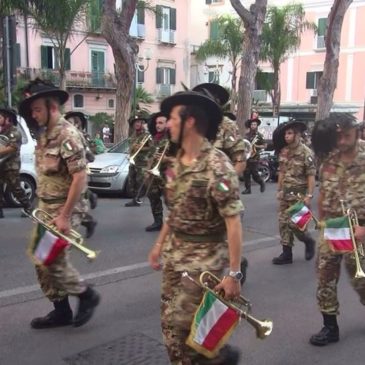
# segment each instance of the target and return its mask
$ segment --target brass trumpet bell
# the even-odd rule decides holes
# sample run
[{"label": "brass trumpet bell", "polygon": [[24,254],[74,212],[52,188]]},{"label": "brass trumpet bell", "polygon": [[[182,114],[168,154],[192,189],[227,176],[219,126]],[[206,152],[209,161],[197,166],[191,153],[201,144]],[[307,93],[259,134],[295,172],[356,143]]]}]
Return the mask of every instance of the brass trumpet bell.
[{"label": "brass trumpet bell", "polygon": [[135,153],[131,156],[129,160],[130,164],[135,165],[135,159],[142,149],[147,142],[152,138],[151,135],[146,135],[143,139],[140,146]]},{"label": "brass trumpet bell", "polygon": [[147,170],[148,173],[156,177],[160,177],[160,166],[163,159],[165,155],[170,144],[170,142],[168,141],[166,142],[160,157],[159,158],[157,162],[154,167],[149,170]]}]

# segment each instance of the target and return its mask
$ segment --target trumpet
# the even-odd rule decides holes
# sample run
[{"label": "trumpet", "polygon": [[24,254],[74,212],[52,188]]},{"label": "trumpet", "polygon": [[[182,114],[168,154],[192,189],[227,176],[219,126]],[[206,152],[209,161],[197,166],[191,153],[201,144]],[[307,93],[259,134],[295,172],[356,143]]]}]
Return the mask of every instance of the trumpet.
[{"label": "trumpet", "polygon": [[243,139],[244,145],[244,150],[246,154],[246,159],[249,159],[251,157],[252,151],[252,146],[248,139]]},{"label": "trumpet", "polygon": [[254,157],[257,153],[256,143],[257,143],[259,136],[258,138],[258,134],[256,134],[254,138],[251,142],[251,146],[250,157]]},{"label": "trumpet", "polygon": [[170,142],[168,141],[166,142],[160,157],[159,158],[155,166],[147,171],[150,174],[156,177],[160,177],[160,171],[159,171],[161,163],[166,153],[168,148],[169,148]]},{"label": "trumpet", "polygon": [[137,150],[130,158],[130,164],[135,165],[135,159],[136,157],[140,152],[146,143],[151,139],[152,139],[151,135],[146,135],[141,142],[141,144],[139,148]]},{"label": "trumpet", "polygon": [[229,301],[223,298],[220,294],[216,292],[212,289],[222,281],[209,271],[205,271],[201,273],[198,281],[191,277],[188,272],[184,272],[182,275],[183,278],[187,278],[195,284],[208,291],[218,298],[222,302],[229,307],[233,309],[239,313],[240,317],[245,319],[249,324],[255,328],[257,338],[264,339],[270,335],[273,329],[273,322],[267,319],[259,320],[249,314],[251,308],[251,304],[249,300],[242,296],[237,299]]},{"label": "trumpet", "polygon": [[94,260],[98,255],[101,251],[94,251],[84,246],[83,239],[80,233],[72,229],[71,229],[69,234],[67,235],[59,231],[55,225],[51,223],[52,219],[53,219],[51,215],[45,211],[41,209],[34,209],[31,214],[24,210],[24,213],[35,222],[42,225],[44,227],[49,231],[58,237],[62,238],[81,251],[86,254],[86,255],[89,260]]},{"label": "trumpet", "polygon": [[354,226],[360,225],[359,224],[357,214],[355,210],[351,208],[345,210],[344,201],[340,200],[341,205],[343,212],[348,218],[349,223],[350,227],[350,233],[353,246],[353,251],[355,259],[356,269],[355,275],[354,278],[364,278],[365,274],[361,266],[360,260],[360,256],[364,257],[364,252],[363,247],[361,243],[358,245],[354,236]]}]

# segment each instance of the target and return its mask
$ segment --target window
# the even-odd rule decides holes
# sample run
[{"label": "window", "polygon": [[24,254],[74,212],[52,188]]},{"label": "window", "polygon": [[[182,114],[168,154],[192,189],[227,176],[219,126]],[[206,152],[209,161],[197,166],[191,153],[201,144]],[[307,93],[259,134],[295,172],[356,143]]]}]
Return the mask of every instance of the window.
[{"label": "window", "polygon": [[143,65],[139,65],[137,69],[137,83],[140,84],[144,83],[144,77],[145,69],[144,71],[145,67]]},{"label": "window", "polygon": [[92,86],[95,87],[104,87],[105,85],[105,77],[104,79],[105,71],[105,52],[102,50],[91,50],[91,60]]},{"label": "window", "polygon": [[211,21],[210,22],[210,40],[217,40],[219,36],[219,24],[218,20],[213,20]]},{"label": "window", "polygon": [[132,20],[129,33],[132,37],[143,38],[145,37],[145,10],[142,8],[138,8],[136,11]]},{"label": "window", "polygon": [[156,16],[156,27],[158,30],[158,40],[163,43],[175,43],[175,39],[176,23],[176,9],[159,5],[157,5],[156,8],[157,13]]},{"label": "window", "polygon": [[[59,69],[59,55],[58,48],[56,48],[52,46],[41,46],[41,68],[44,69]],[[70,49],[66,47],[65,52],[65,70],[70,70],[71,68],[70,57]]]},{"label": "window", "polygon": [[307,72],[306,77],[306,89],[317,89],[319,80],[323,73],[322,71],[317,71],[319,72]]},{"label": "window", "polygon": [[175,85],[176,81],[176,72],[175,68],[165,67],[159,67],[157,68],[156,69],[156,84],[158,84],[158,91],[159,97],[166,97],[171,95],[172,93],[172,85]]},{"label": "window", "polygon": [[223,3],[223,0],[206,0],[206,4]]},{"label": "window", "polygon": [[109,99],[108,102],[108,108],[114,108],[114,99]]},{"label": "window", "polygon": [[84,99],[83,95],[79,94],[75,94],[77,95],[74,95],[73,100],[73,104],[74,108],[83,108],[84,106]]},{"label": "window", "polygon": [[220,75],[219,71],[208,71],[208,82],[211,83],[219,84],[220,79]]},{"label": "window", "polygon": [[88,15],[88,19],[89,31],[97,33],[100,33],[101,25],[102,2],[102,1],[103,0],[91,0],[90,2],[89,0]]},{"label": "window", "polygon": [[325,43],[324,38],[326,30],[327,20],[327,18],[322,18],[318,19],[318,30],[317,37],[316,48],[319,49],[325,48]]},{"label": "window", "polygon": [[15,48],[15,66],[18,67],[16,68],[21,67],[21,61],[20,44],[18,43],[16,43]]}]

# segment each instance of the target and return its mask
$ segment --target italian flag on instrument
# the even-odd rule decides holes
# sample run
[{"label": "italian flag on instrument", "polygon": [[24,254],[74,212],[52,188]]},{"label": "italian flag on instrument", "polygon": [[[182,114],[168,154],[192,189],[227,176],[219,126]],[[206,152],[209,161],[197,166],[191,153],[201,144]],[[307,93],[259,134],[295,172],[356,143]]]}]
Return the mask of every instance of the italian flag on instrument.
[{"label": "italian flag on instrument", "polygon": [[208,358],[213,358],[218,355],[219,351],[228,339],[239,322],[240,316],[238,312],[221,302],[214,294],[208,291],[205,294],[199,307],[195,314],[190,333],[186,343],[196,351]]},{"label": "italian flag on instrument", "polygon": [[44,227],[38,223],[34,243],[32,250],[32,255],[34,259],[37,263],[42,264],[48,266],[53,263],[61,251],[62,252],[70,244],[65,240],[58,237],[49,231]]},{"label": "italian flag on instrument", "polygon": [[297,226],[299,230],[304,231],[312,217],[312,214],[308,207],[302,202],[297,202],[297,203],[290,207],[287,211],[289,215],[291,221]]},{"label": "italian flag on instrument", "polygon": [[350,229],[349,218],[346,216],[337,218],[329,219],[325,221],[324,238],[327,242],[332,250],[338,252],[350,252],[354,250]]}]

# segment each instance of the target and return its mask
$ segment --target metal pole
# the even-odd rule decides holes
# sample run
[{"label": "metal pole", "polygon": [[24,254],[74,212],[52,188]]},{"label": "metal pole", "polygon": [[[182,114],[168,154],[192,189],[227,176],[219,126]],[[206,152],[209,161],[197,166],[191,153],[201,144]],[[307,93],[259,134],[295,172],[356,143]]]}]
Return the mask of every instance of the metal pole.
[{"label": "metal pole", "polygon": [[7,15],[5,18],[5,40],[6,44],[5,48],[6,52],[6,87],[7,101],[8,107],[12,107],[11,83],[11,76],[10,55],[10,49],[9,28],[9,18]]},{"label": "metal pole", "polygon": [[136,97],[137,85],[138,69],[138,65],[136,62],[135,67],[135,72],[134,83],[133,88],[134,86],[133,93],[133,116],[131,117],[135,117],[136,113]]}]

